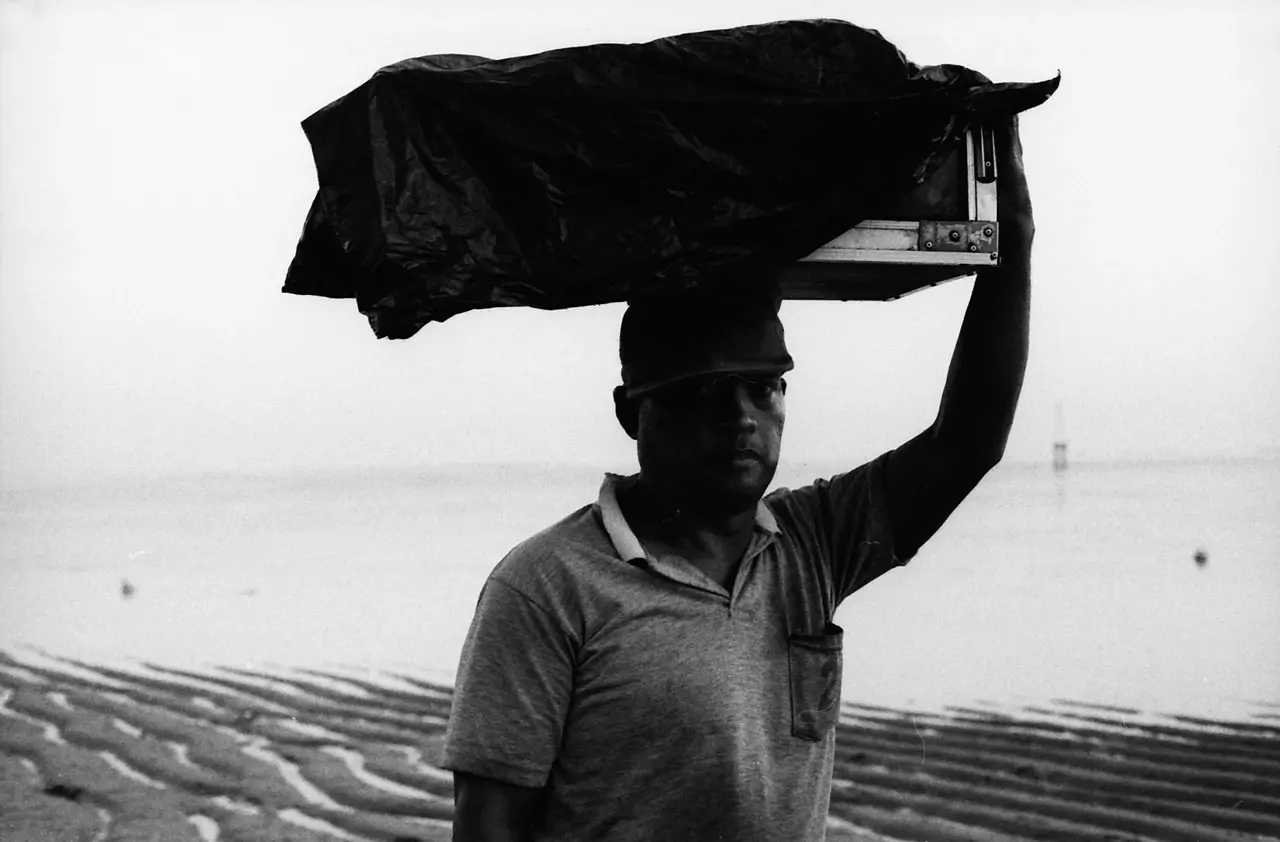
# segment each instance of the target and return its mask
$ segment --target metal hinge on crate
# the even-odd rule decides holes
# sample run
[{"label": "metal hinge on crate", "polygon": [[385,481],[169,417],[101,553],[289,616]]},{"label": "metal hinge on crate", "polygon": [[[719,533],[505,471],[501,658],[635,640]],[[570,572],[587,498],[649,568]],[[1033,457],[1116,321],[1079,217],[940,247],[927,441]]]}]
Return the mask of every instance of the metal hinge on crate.
[{"label": "metal hinge on crate", "polygon": [[[963,184],[965,197],[952,213],[966,217],[948,220],[873,219],[864,221],[802,259],[791,275],[795,297],[843,297],[837,275],[841,265],[847,266],[851,279],[853,297],[898,297],[912,290],[971,273],[978,268],[998,264],[999,227],[997,221],[997,170],[994,132],[986,127],[974,127],[965,135]],[[911,267],[920,267],[920,284],[897,280],[863,296],[856,287],[873,273],[877,264],[903,274]],[[804,281],[805,265],[823,270],[826,286],[814,287]]]}]

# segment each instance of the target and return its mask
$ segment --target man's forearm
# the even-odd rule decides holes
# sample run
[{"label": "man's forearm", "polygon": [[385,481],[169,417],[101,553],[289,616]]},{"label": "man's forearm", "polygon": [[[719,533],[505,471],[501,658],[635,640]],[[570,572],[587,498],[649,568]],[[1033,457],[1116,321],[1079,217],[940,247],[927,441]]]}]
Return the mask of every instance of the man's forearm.
[{"label": "man's forearm", "polygon": [[1023,169],[1015,118],[997,128],[998,180],[1001,265],[978,272],[955,347],[937,418],[929,428],[890,453],[886,483],[891,523],[900,557],[909,558],[940,526],[978,482],[1003,456],[1021,389],[1027,361],[1030,299],[1030,256],[1034,230],[1032,207]]},{"label": "man's forearm", "polygon": [[1002,456],[1011,428],[1027,362],[1029,332],[1031,225],[1029,216],[1017,225],[1001,225],[1001,266],[978,272],[950,365],[939,413],[933,428],[933,435],[964,448],[977,460],[995,462]]}]

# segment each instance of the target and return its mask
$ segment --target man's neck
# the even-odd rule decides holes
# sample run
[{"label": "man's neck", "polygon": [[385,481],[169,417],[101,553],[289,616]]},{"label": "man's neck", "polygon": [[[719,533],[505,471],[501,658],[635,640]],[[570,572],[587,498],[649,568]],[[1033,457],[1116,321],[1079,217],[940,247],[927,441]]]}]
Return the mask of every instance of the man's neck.
[{"label": "man's neck", "polygon": [[663,546],[672,549],[691,561],[708,560],[723,563],[736,563],[744,551],[753,531],[756,519],[756,504],[740,510],[715,511],[645,481],[643,477],[620,496],[619,501],[630,527],[642,544]]}]

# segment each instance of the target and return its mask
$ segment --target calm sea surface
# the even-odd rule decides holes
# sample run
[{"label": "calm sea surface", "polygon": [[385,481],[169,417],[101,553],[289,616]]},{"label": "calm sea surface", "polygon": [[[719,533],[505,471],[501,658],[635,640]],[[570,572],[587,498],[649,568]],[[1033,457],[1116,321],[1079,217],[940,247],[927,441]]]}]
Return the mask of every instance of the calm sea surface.
[{"label": "calm sea surface", "polygon": [[[321,667],[401,671],[450,681],[481,583],[512,544],[595,498],[600,472],[573,468],[474,466],[418,471],[276,477],[206,476],[6,493],[0,501],[0,645],[20,654],[29,647],[99,663],[146,660],[172,666]],[[907,568],[889,574],[848,599],[836,617],[846,631],[845,700],[926,707],[984,701],[1015,705],[1061,699],[1133,706],[1151,712],[1237,715],[1259,703],[1280,703],[1280,460],[1076,464],[1062,477],[1043,466],[1004,465],[997,468]],[[795,486],[833,471],[831,466],[784,466],[778,484]],[[1192,562],[1197,548],[1207,552],[1207,565]],[[126,579],[136,589],[129,599],[121,594]]]}]

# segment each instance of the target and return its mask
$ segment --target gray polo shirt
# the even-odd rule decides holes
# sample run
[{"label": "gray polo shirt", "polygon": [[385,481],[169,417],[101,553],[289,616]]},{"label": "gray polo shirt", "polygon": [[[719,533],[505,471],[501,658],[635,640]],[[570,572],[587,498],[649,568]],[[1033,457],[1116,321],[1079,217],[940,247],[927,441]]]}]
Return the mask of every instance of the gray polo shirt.
[{"label": "gray polo shirt", "polygon": [[894,554],[883,493],[884,456],[864,466],[796,490],[775,490],[758,505],[754,533],[729,593],[684,559],[645,551],[617,505],[616,488],[635,479],[607,475],[598,500],[520,544],[495,568],[482,591],[461,658],[442,762],[444,767],[545,790],[546,809],[532,838],[539,840],[821,840],[824,836],[840,695],[842,631],[831,622],[841,599],[901,562]]}]

